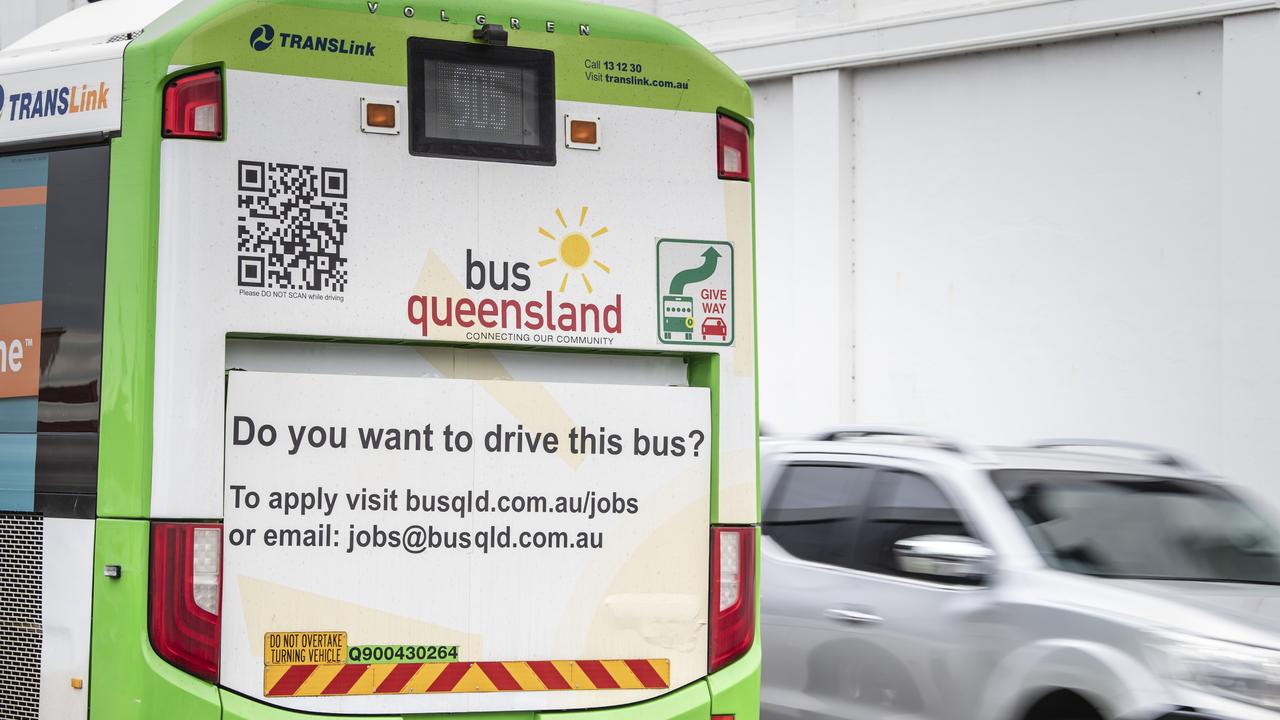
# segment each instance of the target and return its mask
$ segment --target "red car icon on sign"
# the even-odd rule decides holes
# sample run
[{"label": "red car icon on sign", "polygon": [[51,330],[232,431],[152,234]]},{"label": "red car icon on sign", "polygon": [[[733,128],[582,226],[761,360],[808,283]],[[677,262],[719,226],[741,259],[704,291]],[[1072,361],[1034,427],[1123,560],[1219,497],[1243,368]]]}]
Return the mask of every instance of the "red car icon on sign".
[{"label": "red car icon on sign", "polygon": [[704,340],[711,336],[717,336],[722,339],[727,340],[727,325],[723,319],[719,317],[708,317],[701,323],[701,333]]}]

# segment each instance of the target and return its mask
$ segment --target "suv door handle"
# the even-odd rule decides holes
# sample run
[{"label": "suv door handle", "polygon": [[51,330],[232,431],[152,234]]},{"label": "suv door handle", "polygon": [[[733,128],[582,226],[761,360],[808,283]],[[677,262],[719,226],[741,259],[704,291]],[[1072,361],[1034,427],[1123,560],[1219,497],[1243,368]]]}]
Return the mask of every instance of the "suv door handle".
[{"label": "suv door handle", "polygon": [[883,622],[883,618],[876,615],[843,608],[830,608],[824,611],[824,615],[828,618],[856,624],[878,624]]}]

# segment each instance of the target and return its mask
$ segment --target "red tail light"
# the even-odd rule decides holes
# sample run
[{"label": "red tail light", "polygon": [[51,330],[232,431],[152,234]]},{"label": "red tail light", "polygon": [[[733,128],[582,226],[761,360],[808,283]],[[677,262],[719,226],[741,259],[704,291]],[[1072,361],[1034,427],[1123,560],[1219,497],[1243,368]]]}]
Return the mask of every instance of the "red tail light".
[{"label": "red tail light", "polygon": [[221,525],[174,523],[154,523],[152,527],[150,577],[149,625],[151,642],[158,655],[179,668],[211,682],[217,682],[219,671],[221,550]]},{"label": "red tail light", "polygon": [[714,672],[744,655],[753,644],[755,623],[755,527],[713,527],[711,547],[712,566],[711,571],[710,640],[709,671]]},{"label": "red tail light", "polygon": [[750,138],[748,128],[740,122],[724,115],[719,115],[717,132],[718,158],[718,174],[721,179],[750,181]]},{"label": "red tail light", "polygon": [[170,80],[164,89],[163,118],[163,136],[167,138],[222,139],[223,135],[222,79],[219,70],[204,70]]}]

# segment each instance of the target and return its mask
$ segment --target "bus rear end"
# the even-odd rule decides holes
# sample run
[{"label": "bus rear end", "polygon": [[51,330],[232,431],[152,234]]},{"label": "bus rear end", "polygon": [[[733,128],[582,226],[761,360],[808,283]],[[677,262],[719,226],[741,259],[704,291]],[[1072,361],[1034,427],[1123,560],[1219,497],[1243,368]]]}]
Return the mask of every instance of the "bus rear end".
[{"label": "bus rear end", "polygon": [[689,37],[648,16],[596,5],[547,3],[447,7],[311,1],[181,3],[148,25],[125,51],[122,134],[113,140],[105,307],[126,317],[106,323],[95,560],[122,570],[94,584],[90,715],[104,717],[243,717],[452,715],[693,718],[757,716],[756,583],[757,487],[749,95],[745,85]]}]

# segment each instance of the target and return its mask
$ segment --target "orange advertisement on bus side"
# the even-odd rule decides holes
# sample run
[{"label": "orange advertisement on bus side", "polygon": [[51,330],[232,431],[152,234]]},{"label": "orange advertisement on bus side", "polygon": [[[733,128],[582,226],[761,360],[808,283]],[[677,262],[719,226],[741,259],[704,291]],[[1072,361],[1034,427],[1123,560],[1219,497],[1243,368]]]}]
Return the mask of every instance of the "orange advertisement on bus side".
[{"label": "orange advertisement on bus side", "polygon": [[42,305],[40,301],[0,305],[0,399],[33,396],[38,395],[40,360],[41,318]]}]

